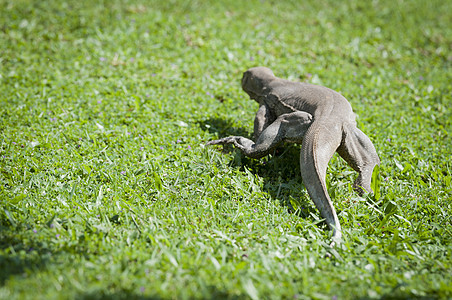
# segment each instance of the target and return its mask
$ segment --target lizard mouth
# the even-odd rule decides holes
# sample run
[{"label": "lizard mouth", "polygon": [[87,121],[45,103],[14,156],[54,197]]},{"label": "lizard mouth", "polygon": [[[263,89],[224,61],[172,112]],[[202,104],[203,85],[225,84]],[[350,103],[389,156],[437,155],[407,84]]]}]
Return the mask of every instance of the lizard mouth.
[{"label": "lizard mouth", "polygon": [[242,83],[241,81],[242,89],[246,92],[247,92],[245,88],[247,85],[248,81],[248,77],[246,73],[247,72],[245,72],[242,78]]},{"label": "lizard mouth", "polygon": [[242,89],[248,94],[251,99],[256,100],[257,100],[258,94],[252,91],[252,88],[250,88],[250,84],[252,84],[252,82],[250,82],[250,80],[249,76],[245,73],[242,79]]},{"label": "lizard mouth", "polygon": [[249,95],[250,99],[257,100],[258,95],[252,92],[246,91],[245,92]]}]

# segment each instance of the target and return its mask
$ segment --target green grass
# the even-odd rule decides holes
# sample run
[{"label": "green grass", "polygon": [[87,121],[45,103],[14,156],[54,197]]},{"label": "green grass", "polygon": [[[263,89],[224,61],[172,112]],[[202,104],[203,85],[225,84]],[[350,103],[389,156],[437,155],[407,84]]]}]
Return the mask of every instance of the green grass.
[{"label": "green grass", "polygon": [[[452,297],[452,204],[451,181],[452,1],[374,1],[132,1],[0,1],[0,299],[171,298],[333,299],[400,298],[446,299]],[[260,161],[247,159],[230,147],[204,148],[205,141],[232,134],[250,135],[256,106],[240,88],[241,75],[247,68],[260,65],[270,67],[278,77],[324,85],[341,92],[351,103],[358,116],[359,127],[372,139],[381,158],[379,196],[359,197],[350,187],[356,174],[336,155],[330,163],[326,180],[343,228],[344,242],[340,247],[329,249],[330,234],[310,200],[300,178],[296,145]]]}]

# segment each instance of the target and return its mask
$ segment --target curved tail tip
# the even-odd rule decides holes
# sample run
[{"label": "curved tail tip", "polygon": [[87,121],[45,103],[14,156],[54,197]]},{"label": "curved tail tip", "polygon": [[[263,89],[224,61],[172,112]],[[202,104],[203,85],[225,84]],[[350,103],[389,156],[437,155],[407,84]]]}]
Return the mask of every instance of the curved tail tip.
[{"label": "curved tail tip", "polygon": [[332,243],[331,241],[330,247],[333,247],[337,245],[340,245],[342,240],[342,232],[340,230],[334,229],[332,239]]}]

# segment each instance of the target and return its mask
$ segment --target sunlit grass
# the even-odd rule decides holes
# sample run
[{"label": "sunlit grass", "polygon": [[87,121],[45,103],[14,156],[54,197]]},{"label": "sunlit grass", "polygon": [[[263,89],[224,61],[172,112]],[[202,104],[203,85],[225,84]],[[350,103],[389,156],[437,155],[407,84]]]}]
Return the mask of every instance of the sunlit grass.
[{"label": "sunlit grass", "polygon": [[[0,1],[0,299],[101,298],[250,298],[254,299],[451,298],[451,124],[451,1],[191,1]],[[256,104],[240,89],[241,72],[257,64],[270,67],[278,77],[324,85],[339,91],[349,100],[358,117],[358,125],[374,142],[382,162],[379,172],[379,195],[360,197],[350,188],[356,174],[336,155],[330,163],[326,180],[344,231],[344,244],[333,249],[329,248],[330,234],[302,185],[298,163],[298,147],[291,146],[259,161],[248,159],[230,148],[204,148],[205,141],[232,134],[251,135]]]}]

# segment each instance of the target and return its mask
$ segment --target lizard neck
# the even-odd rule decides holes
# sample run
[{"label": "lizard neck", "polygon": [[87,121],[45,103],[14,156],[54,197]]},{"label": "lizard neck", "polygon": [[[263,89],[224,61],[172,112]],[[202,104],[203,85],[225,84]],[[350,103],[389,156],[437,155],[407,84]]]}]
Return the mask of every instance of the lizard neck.
[{"label": "lizard neck", "polygon": [[261,98],[265,104],[269,107],[272,112],[278,116],[285,113],[289,113],[298,111],[300,110],[287,103],[282,100],[279,96],[275,94],[270,92]]}]

